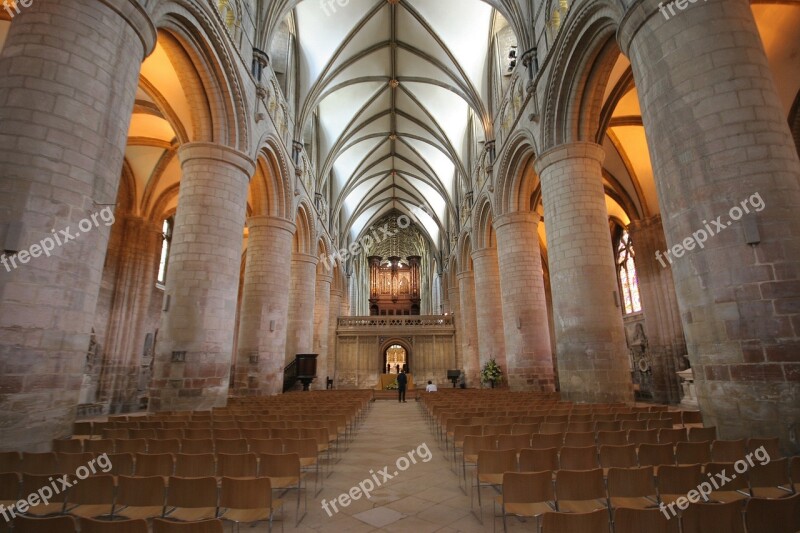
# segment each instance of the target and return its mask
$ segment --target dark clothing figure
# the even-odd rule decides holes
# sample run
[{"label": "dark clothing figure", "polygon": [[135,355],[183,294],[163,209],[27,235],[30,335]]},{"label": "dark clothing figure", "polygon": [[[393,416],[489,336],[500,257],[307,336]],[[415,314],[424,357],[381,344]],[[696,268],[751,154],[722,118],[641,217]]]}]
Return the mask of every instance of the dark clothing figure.
[{"label": "dark clothing figure", "polygon": [[405,373],[401,373],[397,376],[398,390],[399,395],[397,401],[406,403],[405,397],[406,393],[406,388],[408,379]]}]

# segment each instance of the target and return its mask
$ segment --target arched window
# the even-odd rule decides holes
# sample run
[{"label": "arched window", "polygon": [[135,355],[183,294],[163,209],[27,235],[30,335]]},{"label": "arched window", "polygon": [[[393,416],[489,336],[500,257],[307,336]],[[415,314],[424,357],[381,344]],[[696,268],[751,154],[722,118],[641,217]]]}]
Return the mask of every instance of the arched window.
[{"label": "arched window", "polygon": [[174,217],[165,218],[162,228],[162,238],[163,240],[158,274],[157,283],[158,285],[163,287],[165,284],[171,245],[171,241],[174,223]]},{"label": "arched window", "polygon": [[617,249],[617,266],[618,280],[623,298],[625,314],[641,312],[642,308],[638,283],[638,278],[635,267],[635,254],[628,230],[623,230],[619,242]]}]

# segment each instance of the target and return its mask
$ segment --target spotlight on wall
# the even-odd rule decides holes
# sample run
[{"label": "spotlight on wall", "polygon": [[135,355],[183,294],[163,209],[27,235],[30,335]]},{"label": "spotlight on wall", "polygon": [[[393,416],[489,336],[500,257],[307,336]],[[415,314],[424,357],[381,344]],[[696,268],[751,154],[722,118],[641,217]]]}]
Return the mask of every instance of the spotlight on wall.
[{"label": "spotlight on wall", "polygon": [[518,317],[517,316],[516,323],[516,327],[518,330],[521,329],[521,319]]},{"label": "spotlight on wall", "polygon": [[270,332],[274,332],[275,330],[275,320],[271,320],[270,323],[270,327],[269,325]]}]

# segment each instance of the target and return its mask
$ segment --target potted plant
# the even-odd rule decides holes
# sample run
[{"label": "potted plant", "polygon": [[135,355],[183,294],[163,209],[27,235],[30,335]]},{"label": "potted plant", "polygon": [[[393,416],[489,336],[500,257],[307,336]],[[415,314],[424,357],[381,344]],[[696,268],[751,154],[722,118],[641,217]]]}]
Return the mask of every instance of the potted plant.
[{"label": "potted plant", "polygon": [[502,377],[502,372],[499,366],[494,359],[491,359],[485,363],[481,372],[481,381],[491,383],[491,387],[494,388],[496,383],[500,381]]}]

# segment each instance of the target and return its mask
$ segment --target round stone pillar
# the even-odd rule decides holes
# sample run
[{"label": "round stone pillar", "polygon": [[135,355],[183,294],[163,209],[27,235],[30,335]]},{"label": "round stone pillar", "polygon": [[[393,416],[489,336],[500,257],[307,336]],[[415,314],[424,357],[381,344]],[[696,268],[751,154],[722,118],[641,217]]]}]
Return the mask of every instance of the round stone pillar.
[{"label": "round stone pillar", "polygon": [[330,315],[332,274],[322,265],[322,271],[317,273],[315,291],[313,349],[312,353],[318,354],[317,361],[317,378],[311,385],[311,389],[324,390],[326,385],[325,380],[328,375],[329,331],[329,319]]},{"label": "round stone pillar", "polygon": [[102,342],[103,360],[100,376],[98,401],[109,404],[109,413],[121,413],[134,412],[139,409],[138,389],[145,335],[145,325],[157,277],[162,242],[162,228],[153,221],[130,215],[116,219],[122,234],[115,258],[109,258],[107,270],[113,269],[113,284],[110,288],[110,306],[106,331]]},{"label": "round stone pillar", "polygon": [[461,314],[460,295],[458,286],[447,288],[449,299],[449,306],[448,310],[449,314],[453,316],[454,324],[454,351],[455,365],[452,369],[462,369],[464,360],[463,356],[462,337],[463,325],[461,322]]},{"label": "round stone pillar", "polygon": [[227,404],[241,269],[243,236],[249,180],[255,171],[254,163],[248,156],[225,146],[202,143],[193,143],[180,147],[179,154],[183,171],[171,247],[169,268],[167,275],[164,308],[159,331],[150,400],[150,411],[181,410],[206,410]]},{"label": "round stone pillar", "polygon": [[249,232],[237,348],[235,387],[238,395],[274,395],[282,392],[288,316],[289,287],[286,281],[291,276],[291,258],[293,237],[296,229],[294,222],[270,216],[256,216],[248,219],[247,223]]},{"label": "round stone pillar", "polygon": [[461,318],[460,322],[462,349],[462,366],[467,386],[471,388],[480,388],[480,374],[478,348],[478,327],[476,311],[474,275],[472,271],[464,271],[457,275],[459,289]]},{"label": "round stone pillar", "polygon": [[786,452],[800,452],[800,284],[797,277],[800,270],[800,163],[748,0],[709,0],[689,5],[684,11],[662,11],[657,0],[637,1],[624,17],[618,34],[621,50],[630,58],[651,154],[668,249],[651,259],[672,270],[699,402],[705,424],[717,426],[720,438],[731,439],[758,435],[779,437]]},{"label": "round stone pillar", "polygon": [[539,215],[534,212],[517,212],[503,215],[497,218],[494,223],[497,240],[502,296],[502,310],[509,386],[515,390],[554,391],[553,361],[542,265],[538,234]]},{"label": "round stone pillar", "polygon": [[[111,204],[115,202],[141,63],[155,46],[156,30],[144,9],[134,0],[38,0],[18,5],[0,57],[0,193],[0,250],[12,251],[0,255],[0,425],[4,429],[0,450],[44,451],[50,448],[52,440],[70,434],[76,411],[101,279],[111,220],[91,220],[101,211],[113,215]],[[89,220],[82,231],[77,228],[82,220]],[[67,241],[64,230],[76,239]]]},{"label": "round stone pillar", "polygon": [[602,179],[603,148],[596,144],[580,142],[554,148],[541,155],[534,164],[541,181],[547,232],[548,254],[556,338],[557,359],[561,397],[566,400],[582,402],[633,402],[633,389],[614,260]]},{"label": "round stone pillar", "polygon": [[291,257],[291,276],[289,306],[289,324],[287,334],[286,365],[295,359],[296,354],[313,353],[314,317],[314,312],[316,297],[316,270],[319,259],[312,255],[294,252]]},{"label": "round stone pillar", "polygon": [[344,294],[342,290],[332,287],[330,293],[330,298],[328,322],[328,349],[327,368],[320,370],[320,377],[323,370],[328,377],[335,380],[336,365],[337,337],[338,318],[342,315],[342,307],[344,298]]},{"label": "round stone pillar", "polygon": [[493,246],[472,252],[475,287],[475,296],[480,305],[476,305],[476,313],[479,356],[479,371],[489,359],[495,359],[503,373],[503,380],[507,381],[509,376],[503,331],[503,316],[497,248]]}]

